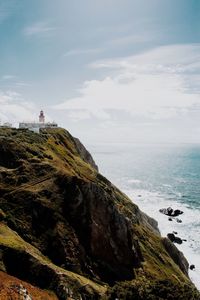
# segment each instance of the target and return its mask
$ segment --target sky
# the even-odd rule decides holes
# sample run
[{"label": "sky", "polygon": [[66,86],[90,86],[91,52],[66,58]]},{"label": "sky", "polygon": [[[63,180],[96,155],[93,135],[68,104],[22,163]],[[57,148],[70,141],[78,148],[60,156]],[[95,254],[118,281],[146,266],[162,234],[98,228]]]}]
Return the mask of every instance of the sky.
[{"label": "sky", "polygon": [[40,109],[44,109],[47,120],[56,122],[86,143],[118,142],[151,143],[200,143],[200,0],[48,0],[0,0],[0,119],[2,123],[8,121],[17,126],[18,122],[37,120]]}]

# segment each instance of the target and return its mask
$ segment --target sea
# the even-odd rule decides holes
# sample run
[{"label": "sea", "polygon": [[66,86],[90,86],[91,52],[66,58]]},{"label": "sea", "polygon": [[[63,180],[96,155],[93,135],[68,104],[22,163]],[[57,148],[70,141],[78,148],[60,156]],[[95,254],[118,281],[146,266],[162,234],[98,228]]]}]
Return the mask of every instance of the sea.
[{"label": "sea", "polygon": [[[190,265],[195,265],[195,270],[189,270],[189,276],[200,291],[200,145],[184,144],[145,144],[123,143],[119,144],[115,143],[100,144],[89,144],[88,148],[99,168],[100,173],[102,174],[129,196],[132,201],[138,205],[140,209],[158,221],[158,226],[162,236],[167,236],[168,233],[177,232],[177,236],[185,240],[181,245],[177,244],[178,249],[184,253]],[[167,216],[159,212],[159,209],[168,207],[182,210],[183,214],[177,217],[183,222],[179,223],[175,220],[169,221]]]}]

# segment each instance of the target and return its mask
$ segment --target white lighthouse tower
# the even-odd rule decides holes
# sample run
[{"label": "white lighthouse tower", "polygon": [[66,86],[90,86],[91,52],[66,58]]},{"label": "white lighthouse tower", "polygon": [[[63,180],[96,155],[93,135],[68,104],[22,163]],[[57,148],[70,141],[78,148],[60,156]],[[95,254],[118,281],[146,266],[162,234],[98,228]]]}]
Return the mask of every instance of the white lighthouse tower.
[{"label": "white lighthouse tower", "polygon": [[44,125],[45,121],[45,116],[43,110],[40,111],[39,119],[39,123],[43,123]]}]

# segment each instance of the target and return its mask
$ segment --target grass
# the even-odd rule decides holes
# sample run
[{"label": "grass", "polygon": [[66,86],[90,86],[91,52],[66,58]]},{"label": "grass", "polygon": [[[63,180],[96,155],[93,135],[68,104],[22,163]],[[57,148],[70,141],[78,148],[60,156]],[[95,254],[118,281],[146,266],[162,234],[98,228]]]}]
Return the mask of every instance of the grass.
[{"label": "grass", "polygon": [[42,265],[46,265],[47,266],[51,269],[55,271],[55,273],[65,275],[72,283],[73,281],[76,286],[77,282],[79,286],[86,286],[86,285],[97,293],[97,294],[102,295],[106,293],[107,289],[104,285],[101,285],[85,277],[75,273],[63,269],[55,265],[46,257],[41,254],[41,252],[31,245],[23,240],[17,233],[11,230],[8,226],[3,223],[0,223],[0,248],[4,247],[13,249],[17,251],[22,251],[29,254],[32,257],[36,258],[38,262]]}]

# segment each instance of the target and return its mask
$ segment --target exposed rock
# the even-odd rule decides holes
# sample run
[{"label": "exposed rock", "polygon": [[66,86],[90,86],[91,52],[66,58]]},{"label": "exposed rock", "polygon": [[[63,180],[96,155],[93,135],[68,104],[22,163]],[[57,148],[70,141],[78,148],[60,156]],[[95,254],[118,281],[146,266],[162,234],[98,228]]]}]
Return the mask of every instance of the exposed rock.
[{"label": "exposed rock", "polygon": [[4,272],[0,272],[0,299],[3,300],[29,300],[31,299],[58,300],[57,296],[52,292],[44,291],[26,282],[9,275]]},{"label": "exposed rock", "polygon": [[163,244],[165,247],[167,251],[177,265],[178,265],[185,275],[188,275],[188,270],[189,264],[185,257],[184,257],[183,253],[179,251],[173,243],[167,238],[163,238]]},{"label": "exposed rock", "polygon": [[21,284],[18,285],[14,284],[16,285],[12,285],[11,288],[16,291],[17,291],[18,295],[19,293],[20,298],[22,298],[24,300],[32,300],[32,298],[29,294],[26,288]]},{"label": "exposed rock", "polygon": [[178,210],[180,209],[175,209],[175,210],[170,207],[166,208],[163,208],[159,210],[160,212],[168,216],[172,217],[176,217],[184,213],[182,212],[184,211]]},{"label": "exposed rock", "polygon": [[182,220],[177,218],[176,219],[177,223],[182,223]]},{"label": "exposed rock", "polygon": [[170,207],[166,208],[159,209],[160,212],[166,215],[171,216],[173,212],[173,209]]},{"label": "exposed rock", "polygon": [[189,270],[194,270],[195,269],[195,265],[193,264],[192,265],[191,264],[189,268],[191,269]]},{"label": "exposed rock", "polygon": [[6,214],[4,213],[2,209],[0,209],[0,221],[2,221],[6,218]]},{"label": "exposed rock", "polygon": [[74,142],[77,150],[81,158],[85,161],[89,163],[92,167],[98,171],[98,167],[94,161],[93,157],[91,155],[80,141],[78,138],[74,138]]},{"label": "exposed rock", "polygon": [[183,211],[182,211],[178,209],[176,209],[175,211],[174,209],[173,216],[175,216],[175,217],[180,215],[183,214]]},{"label": "exposed rock", "polygon": [[[134,277],[133,272],[133,266],[136,267],[140,266],[142,260],[142,256],[139,245],[136,239],[134,239],[130,220],[118,211],[115,206],[111,205],[111,196],[103,188],[92,183],[85,183],[75,178],[69,181],[67,177],[65,182],[60,181],[61,185],[65,187],[64,192],[66,199],[64,203],[64,211],[66,214],[70,224],[74,227],[77,234],[87,252],[97,259],[96,265],[98,265],[98,275],[105,281],[110,280],[109,278],[121,280],[123,278],[130,279]],[[79,221],[77,224],[77,218]]]},{"label": "exposed rock", "polygon": [[182,239],[178,237],[176,237],[173,233],[169,233],[168,235],[167,233],[167,236],[173,243],[182,244]]},{"label": "exposed rock", "polygon": [[[90,288],[90,293],[82,289],[82,293],[86,296],[89,294],[94,296],[98,294],[101,288],[101,285],[95,284],[89,280],[85,280],[84,277],[68,272],[59,268],[53,264],[48,260],[36,249],[32,246],[21,239],[16,233],[12,231],[6,226],[1,226],[0,230],[4,235],[5,237],[2,244],[7,244],[7,239],[13,240],[12,244],[4,245],[0,245],[0,249],[3,251],[2,260],[7,272],[20,279],[28,281],[42,289],[50,289],[54,291],[57,295],[59,299],[65,299],[69,296],[74,295],[77,297],[80,297],[78,290],[82,286],[82,282],[87,282],[87,284]],[[20,295],[24,295],[24,299],[30,300],[30,296],[25,288],[18,286],[17,290]],[[15,288],[16,291],[16,285]]]},{"label": "exposed rock", "polygon": [[146,214],[142,212],[141,211],[142,219],[141,217],[142,223],[144,223],[148,228],[149,226],[150,230],[153,230],[155,234],[159,234],[160,236],[160,232],[158,226],[158,222],[154,219],[150,217]]}]

